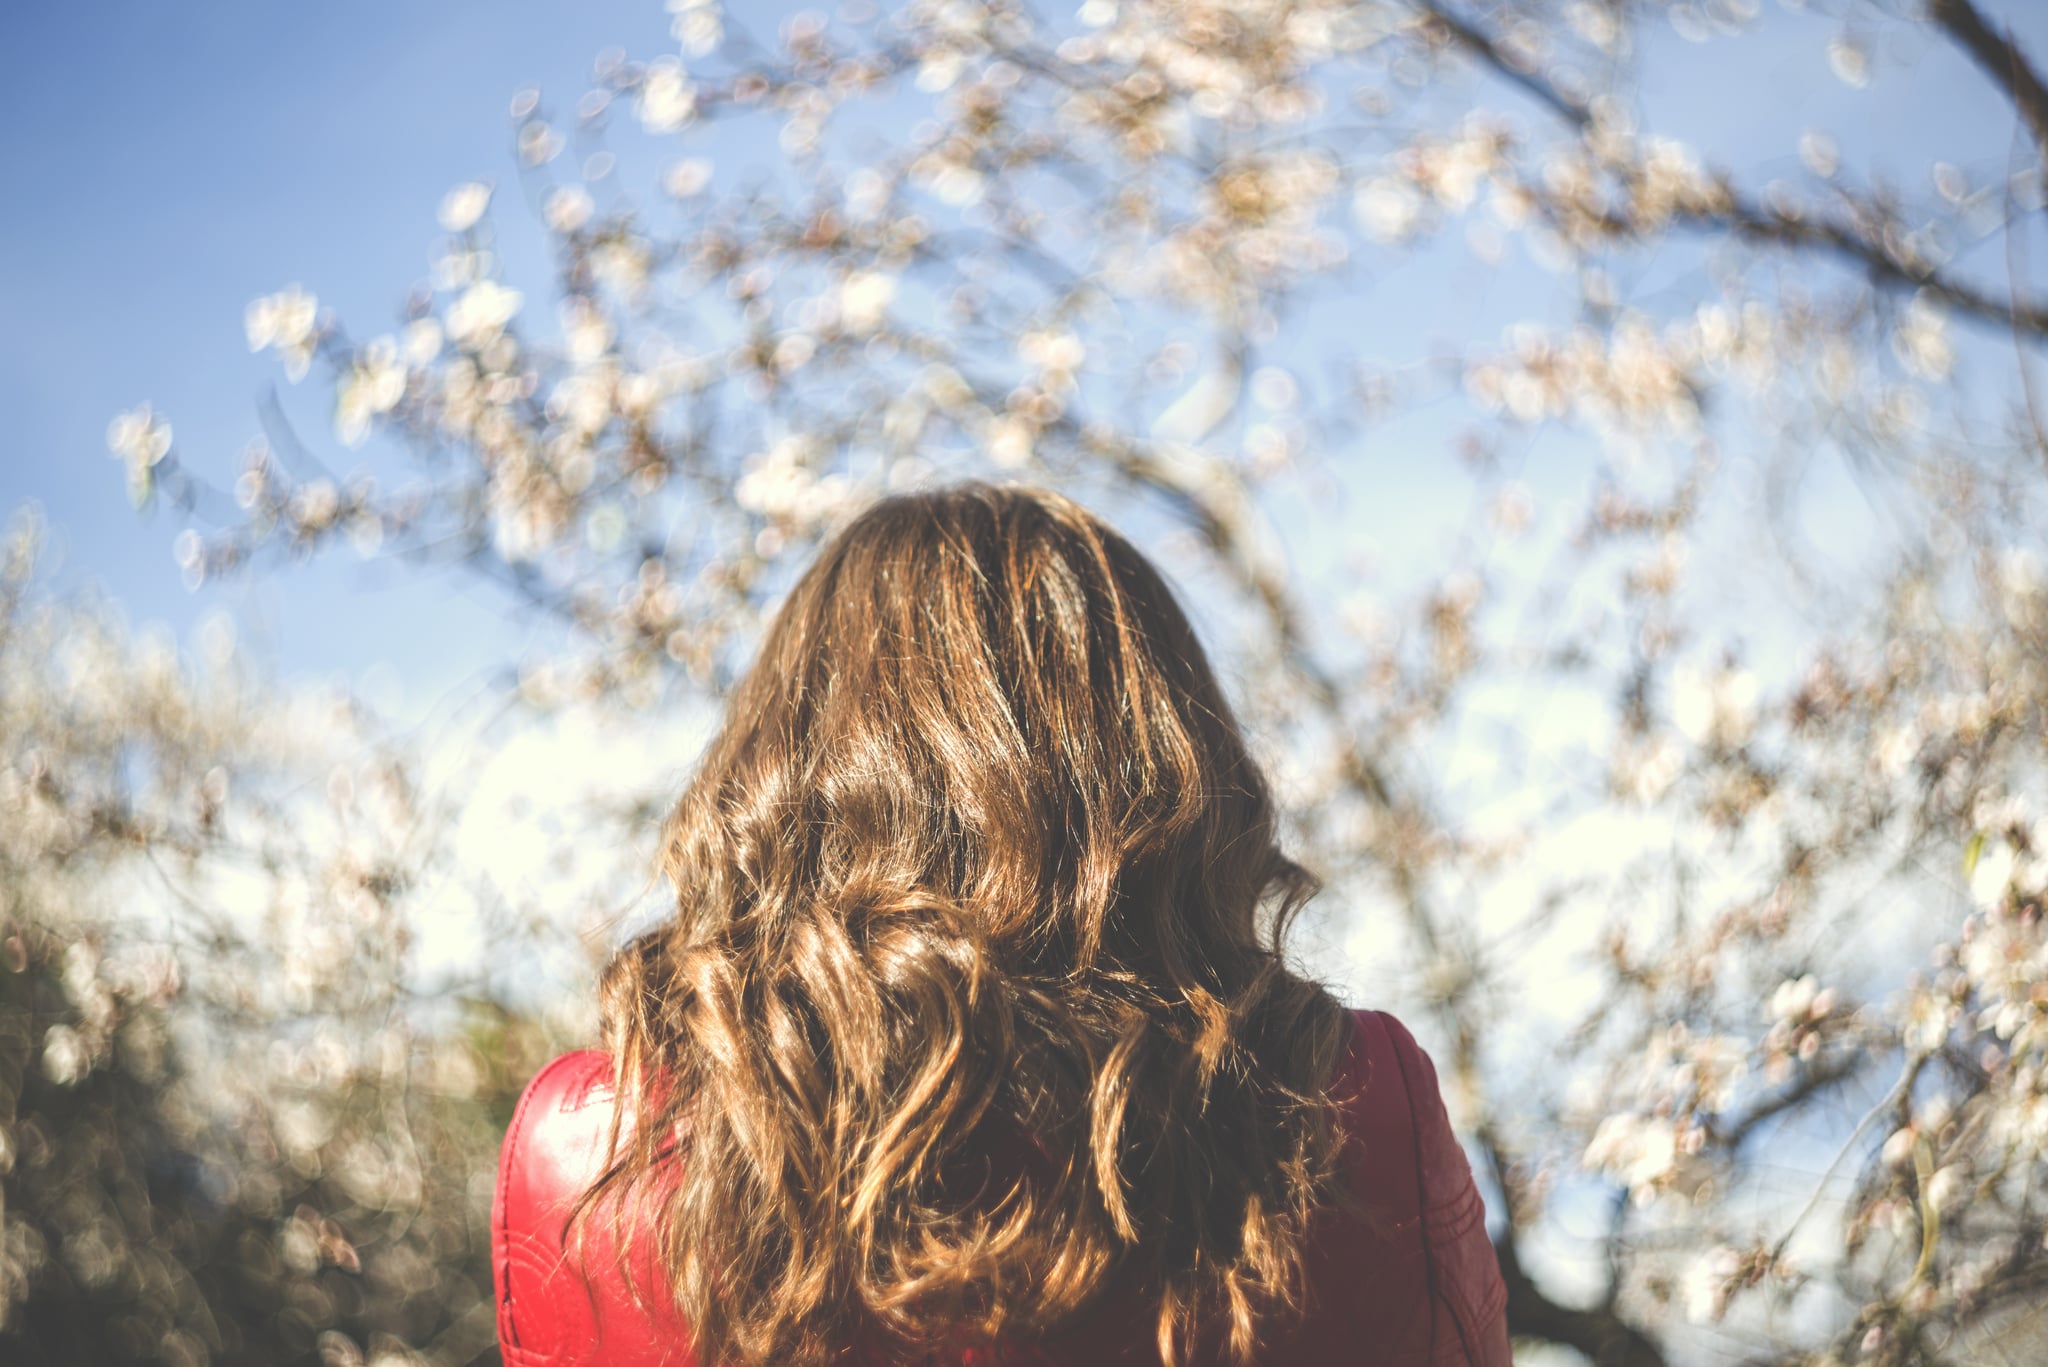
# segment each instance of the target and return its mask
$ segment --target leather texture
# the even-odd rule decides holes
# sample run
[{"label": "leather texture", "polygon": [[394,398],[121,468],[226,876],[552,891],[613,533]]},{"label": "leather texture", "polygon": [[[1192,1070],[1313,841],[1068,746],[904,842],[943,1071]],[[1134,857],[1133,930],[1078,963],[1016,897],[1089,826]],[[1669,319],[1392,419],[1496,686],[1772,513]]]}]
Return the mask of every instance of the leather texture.
[{"label": "leather texture", "polygon": [[[1485,1228],[1483,1202],[1445,1112],[1432,1062],[1400,1022],[1382,1012],[1358,1011],[1352,1047],[1332,1090],[1343,1099],[1352,1190],[1360,1199],[1359,1213],[1330,1211],[1314,1234],[1308,1312],[1300,1323],[1259,1355],[1260,1367],[1319,1367],[1351,1363],[1391,1367],[1509,1367],[1504,1287]],[[526,1088],[505,1139],[491,1221],[500,1344],[506,1367],[700,1367],[656,1274],[650,1237],[616,1233],[608,1218],[586,1220],[580,1249],[565,1247],[572,1205],[598,1173],[615,1105],[608,1057],[588,1050],[554,1060]],[[1048,1341],[959,1351],[925,1367],[1157,1367],[1150,1311],[1141,1298],[1109,1294],[1092,1315]],[[1190,1367],[1221,1361],[1198,1350]]]}]

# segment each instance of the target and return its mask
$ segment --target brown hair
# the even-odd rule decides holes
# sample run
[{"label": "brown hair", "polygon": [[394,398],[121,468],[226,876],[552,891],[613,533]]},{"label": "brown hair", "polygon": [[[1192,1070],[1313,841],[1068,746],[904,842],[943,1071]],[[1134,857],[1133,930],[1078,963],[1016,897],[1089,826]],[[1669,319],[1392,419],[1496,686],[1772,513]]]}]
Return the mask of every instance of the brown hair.
[{"label": "brown hair", "polygon": [[1155,1303],[1161,1357],[1172,1363],[1203,1342],[1242,1362],[1301,1300],[1308,1221],[1327,1196],[1338,1138],[1324,1093],[1345,1045],[1344,1014],[1323,988],[1288,971],[1280,942],[1315,882],[1277,847],[1273,801],[1190,626],[1158,572],[1126,540],[1072,501],[1042,490],[973,484],[879,502],[852,521],[794,586],[666,828],[662,864],[678,895],[676,916],[624,948],[606,973],[603,1012],[624,1095],[638,1099],[596,1190],[645,1198],[674,1295],[705,1363],[825,1363],[855,1346],[885,1355],[1042,1335],[1072,1322],[1112,1286]]}]

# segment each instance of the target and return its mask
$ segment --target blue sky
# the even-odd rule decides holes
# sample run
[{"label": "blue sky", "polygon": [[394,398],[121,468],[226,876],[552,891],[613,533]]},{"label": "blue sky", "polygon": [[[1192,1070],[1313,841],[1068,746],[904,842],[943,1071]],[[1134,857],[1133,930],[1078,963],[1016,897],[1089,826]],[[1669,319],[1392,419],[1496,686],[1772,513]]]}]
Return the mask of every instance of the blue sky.
[{"label": "blue sky", "polygon": [[[361,0],[342,7],[224,0],[184,5],[111,1],[8,8],[0,23],[0,124],[13,138],[11,212],[0,220],[0,398],[11,419],[0,442],[0,510],[34,499],[60,534],[62,580],[97,579],[139,619],[183,629],[211,608],[233,612],[245,639],[286,670],[353,678],[378,660],[391,663],[417,698],[517,652],[520,636],[488,591],[451,576],[430,583],[343,557],[186,593],[170,559],[176,512],[140,519],[129,507],[103,439],[109,417],[146,399],[171,418],[187,462],[220,474],[257,429],[257,405],[271,388],[288,389],[273,357],[248,354],[241,323],[247,300],[300,281],[361,332],[381,329],[428,266],[442,194],[471,177],[513,183],[510,95],[533,84],[564,109],[587,87],[593,55],[612,45],[638,57],[673,50],[660,0]],[[1771,9],[1763,36],[1697,47],[1657,28],[1643,55],[1650,122],[1743,169],[1797,174],[1797,131],[1822,126],[1837,136],[1849,165],[1873,159],[1910,185],[1938,158],[1995,169],[2004,163],[2012,115],[1951,52],[1893,30],[1877,47],[1878,83],[1856,90],[1829,76],[1824,49],[1836,22]],[[1454,236],[1450,248],[1385,263],[1364,314],[1348,311],[1342,345],[1362,355],[1424,355],[1431,340],[1492,335],[1502,319],[1558,301],[1567,285],[1512,259],[1497,273],[1474,272]],[[1453,422],[1423,413],[1362,447],[1357,466],[1374,491],[1403,493],[1404,510],[1357,526],[1397,559],[1421,525],[1407,496],[1430,487]],[[543,296],[547,269],[530,213],[501,194],[499,220],[511,283]],[[2033,50],[2048,53],[2048,13],[2008,3]],[[1697,265],[1652,262],[1634,286],[1653,291]],[[793,6],[746,6],[758,27]],[[317,415],[316,392],[286,397]]]},{"label": "blue sky", "polygon": [[249,641],[292,672],[353,674],[396,651],[405,673],[455,679],[506,643],[506,630],[489,601],[456,580],[389,593],[391,578],[342,559],[186,593],[169,549],[180,524],[173,509],[143,521],[128,505],[103,433],[111,415],[147,399],[171,418],[188,462],[220,473],[257,431],[258,400],[285,381],[273,357],[249,355],[241,321],[246,301],[299,280],[359,325],[379,330],[427,268],[441,196],[467,178],[512,179],[510,96],[530,84],[573,102],[603,47],[655,52],[670,41],[660,4],[617,0],[355,0],[340,6],[210,0],[204,4],[94,3],[8,7],[0,21],[0,124],[11,131],[12,208],[0,225],[0,402],[12,417],[0,442],[0,508],[38,500],[65,546],[61,577],[99,580],[141,621],[161,620],[180,630],[210,607],[232,610]]}]

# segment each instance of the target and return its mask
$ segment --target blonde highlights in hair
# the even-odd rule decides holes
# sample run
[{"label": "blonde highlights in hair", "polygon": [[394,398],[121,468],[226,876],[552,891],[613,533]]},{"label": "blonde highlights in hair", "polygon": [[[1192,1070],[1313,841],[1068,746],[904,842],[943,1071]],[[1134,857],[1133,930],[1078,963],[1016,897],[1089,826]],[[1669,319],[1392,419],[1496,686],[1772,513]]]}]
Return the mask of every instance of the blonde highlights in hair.
[{"label": "blonde highlights in hair", "polygon": [[1277,845],[1273,802],[1192,630],[1159,574],[1127,541],[1072,501],[1040,490],[969,485],[877,503],[828,545],[790,593],[665,831],[662,867],[677,892],[676,915],[623,949],[606,974],[603,1013],[624,1090],[637,1108],[591,1201],[623,1193],[653,1222],[661,1267],[705,1364],[809,1364],[1041,1338],[1073,1323],[1110,1291],[1147,1298],[1166,1362],[1201,1348],[1242,1363],[1300,1305],[1310,1218],[1327,1199],[1338,1139],[1324,1093],[1346,1040],[1344,1014],[1324,990],[1287,969],[1280,943],[1314,883]]}]

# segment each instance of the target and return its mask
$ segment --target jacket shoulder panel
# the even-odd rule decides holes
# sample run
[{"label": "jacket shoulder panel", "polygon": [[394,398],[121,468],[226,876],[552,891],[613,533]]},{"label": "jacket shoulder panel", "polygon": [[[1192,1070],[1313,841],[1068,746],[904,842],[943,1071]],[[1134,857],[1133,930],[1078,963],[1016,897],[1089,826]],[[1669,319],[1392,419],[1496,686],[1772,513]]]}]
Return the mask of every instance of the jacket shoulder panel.
[{"label": "jacket shoulder panel", "polygon": [[1394,1064],[1410,1131],[1406,1144],[1415,1190],[1408,1206],[1419,1214],[1419,1236],[1425,1253],[1430,1299],[1438,1310],[1431,1328],[1432,1350],[1428,1362],[1479,1367],[1507,1367],[1511,1356],[1505,1325],[1506,1290],[1485,1225],[1485,1208],[1468,1160],[1451,1124],[1433,1062],[1402,1023],[1386,1012],[1372,1014],[1385,1039]]},{"label": "jacket shoulder panel", "polygon": [[603,1173],[616,1105],[610,1057],[597,1051],[579,1051],[554,1060],[537,1074],[522,1094],[503,1143],[492,1214],[492,1247],[500,1346],[507,1367],[565,1367],[602,1362],[606,1367],[687,1366],[692,1362],[680,1327],[664,1319],[649,1270],[652,1239],[638,1229],[629,1238],[635,1287],[619,1275],[608,1215],[595,1213],[572,1241],[570,1226],[578,1199]]}]

